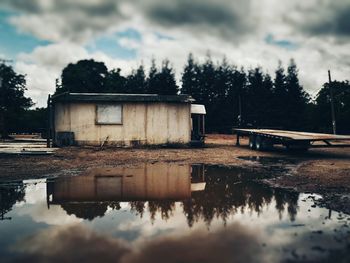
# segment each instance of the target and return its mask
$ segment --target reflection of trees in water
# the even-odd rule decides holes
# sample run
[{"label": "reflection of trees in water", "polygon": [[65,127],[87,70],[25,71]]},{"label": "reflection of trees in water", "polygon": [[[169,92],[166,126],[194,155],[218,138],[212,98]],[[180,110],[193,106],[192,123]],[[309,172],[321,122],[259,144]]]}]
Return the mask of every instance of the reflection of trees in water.
[{"label": "reflection of trees in water", "polygon": [[[191,178],[192,182],[205,182],[205,189],[202,191],[195,191],[191,193],[191,198],[181,201],[183,212],[187,219],[188,225],[192,226],[197,222],[202,220],[209,226],[214,218],[219,218],[225,223],[230,216],[239,212],[244,213],[250,213],[254,212],[259,215],[274,199],[276,203],[276,209],[281,219],[283,212],[287,210],[289,217],[291,221],[295,220],[298,206],[298,193],[279,189],[273,189],[252,180],[255,178],[262,178],[264,175],[257,173],[260,171],[248,171],[240,168],[214,167],[209,167],[204,170],[203,167],[197,167],[198,174],[193,173]],[[160,200],[158,201],[133,201],[129,202],[131,211],[142,218],[148,209],[152,223],[158,214],[163,220],[167,220],[172,216],[176,207],[174,200]],[[91,203],[63,203],[62,207],[69,214],[73,214],[80,218],[91,220],[97,217],[103,217],[109,206],[115,210],[120,210],[120,202],[93,202]]]},{"label": "reflection of trees in water", "polygon": [[152,222],[154,221],[157,214],[158,213],[160,213],[162,219],[166,220],[170,218],[172,215],[172,213],[175,209],[175,201],[165,200],[163,201],[147,201],[149,202],[141,201],[135,201],[129,202],[131,212],[133,212],[140,216],[142,218],[144,214],[146,208],[146,202],[148,205],[148,210],[150,214],[150,217]]},{"label": "reflection of trees in water", "polygon": [[276,208],[281,217],[282,213],[287,206],[290,220],[294,221],[297,211],[298,193],[282,191],[262,186],[261,184],[253,182],[226,182],[222,183],[216,182],[213,184],[207,184],[205,191],[193,193],[191,200],[183,202],[183,209],[188,221],[189,226],[192,226],[193,224],[201,219],[209,225],[214,218],[219,218],[225,222],[226,222],[229,216],[238,213],[236,212],[249,213],[256,212],[258,215],[262,212],[263,208],[270,204],[274,197],[279,204]]},{"label": "reflection of trees in water", "polygon": [[[206,186],[204,191],[193,192],[190,199],[182,201],[183,212],[187,219],[189,227],[190,226],[202,219],[209,226],[214,218],[219,218],[225,223],[230,215],[236,214],[237,212],[248,213],[256,212],[259,215],[265,207],[275,200],[276,204],[276,209],[281,219],[283,212],[287,209],[290,221],[294,221],[297,213],[299,193],[278,189],[274,189],[253,181],[249,178],[245,178],[244,175],[235,173],[212,173],[208,172],[205,179]],[[148,208],[150,213],[150,217],[153,221],[157,213],[160,213],[161,218],[167,220],[171,215],[176,206],[174,201],[152,201],[148,202]],[[130,203],[132,211],[136,211],[138,215],[143,215],[146,208],[145,202],[136,203],[136,202]]]},{"label": "reflection of trees in water", "polygon": [[165,200],[163,201],[149,201],[148,203],[148,207],[150,215],[151,220],[153,223],[158,212],[159,213],[160,213],[162,219],[165,220],[167,220],[174,214],[172,213],[175,209],[175,202],[173,201]]},{"label": "reflection of trees in water", "polygon": [[298,207],[298,202],[299,194],[295,192],[290,192],[280,189],[276,189],[275,188],[274,193],[276,204],[276,210],[278,211],[280,219],[282,218],[282,214],[285,209],[286,204],[287,206],[287,210],[291,221],[294,221],[297,213]]},{"label": "reflection of trees in water", "polygon": [[119,202],[77,202],[75,203],[62,203],[61,206],[67,213],[69,215],[74,215],[79,218],[90,220],[90,221],[97,217],[103,217],[108,207],[110,207],[115,210],[120,210],[121,207]]},{"label": "reflection of trees in water", "polygon": [[11,211],[13,206],[17,202],[23,201],[25,196],[25,187],[23,183],[24,182],[19,182],[13,185],[0,185],[0,220],[9,219],[11,218],[5,218],[5,214]]},{"label": "reflection of trees in water", "polygon": [[129,203],[131,211],[132,212],[134,212],[142,218],[143,216],[146,202],[142,201],[133,201],[129,202]]}]

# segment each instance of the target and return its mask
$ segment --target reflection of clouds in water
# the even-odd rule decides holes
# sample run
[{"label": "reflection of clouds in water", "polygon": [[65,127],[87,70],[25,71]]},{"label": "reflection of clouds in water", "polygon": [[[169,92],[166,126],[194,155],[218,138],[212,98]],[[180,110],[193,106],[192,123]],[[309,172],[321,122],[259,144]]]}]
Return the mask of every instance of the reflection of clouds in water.
[{"label": "reflection of clouds in water", "polygon": [[129,251],[129,249],[126,244],[119,240],[97,234],[79,225],[73,225],[75,226],[63,227],[55,227],[41,231],[37,234],[28,238],[22,240],[13,247],[13,250],[21,253],[19,260],[24,262],[28,261],[33,262],[107,262],[118,262],[122,255]]},{"label": "reflection of clouds in water", "polygon": [[234,224],[226,228],[221,228],[220,230],[213,232],[202,231],[198,230],[189,235],[181,237],[174,237],[170,236],[156,239],[141,246],[138,252],[127,255],[126,262],[213,262],[265,262],[263,253],[263,249],[260,243],[259,233],[253,232],[238,224]]},{"label": "reflection of clouds in water", "polygon": [[80,219],[73,215],[69,215],[59,206],[52,206],[48,210],[46,199],[44,198],[46,195],[46,184],[44,179],[38,180],[26,180],[22,182],[26,185],[25,190],[25,201],[16,204],[16,213],[22,216],[27,215],[31,217],[35,222],[41,222],[45,223],[49,225],[62,225],[76,223],[83,221],[84,220]]},{"label": "reflection of clouds in water", "polygon": [[20,202],[15,205],[18,209],[16,209],[16,213],[21,216],[27,215],[31,217],[35,222],[41,222],[45,223],[49,225],[62,225],[76,223],[83,221],[83,220],[78,218],[74,215],[69,215],[59,206],[52,206],[48,209],[45,197],[46,195],[46,184],[44,179],[38,180],[26,180],[22,182],[25,184],[25,193],[24,202]]},{"label": "reflection of clouds in water", "polygon": [[210,232],[197,230],[190,235],[186,235],[181,237],[177,236],[168,235],[148,241],[144,241],[135,248],[123,241],[109,237],[97,234],[88,229],[78,225],[67,227],[56,227],[42,231],[36,235],[21,241],[15,248],[16,251],[21,252],[21,260],[25,261],[28,260],[39,262],[94,262],[97,260],[101,262],[121,262],[125,263],[144,262],[243,262],[247,263],[252,262],[266,262],[258,233],[250,231],[246,228],[238,224],[234,224],[230,226],[214,232]]},{"label": "reflection of clouds in water", "polygon": [[43,198],[43,196],[46,196],[46,185],[45,180],[41,179],[43,180],[37,179],[39,180],[24,180],[23,182],[25,185],[25,201],[19,203],[15,205],[18,206],[22,206],[25,204],[34,204],[41,201]]},{"label": "reflection of clouds in water", "polygon": [[41,200],[41,201],[31,205],[27,205],[18,210],[17,214],[22,216],[27,215],[31,217],[33,221],[37,222],[41,222],[45,223],[49,225],[62,225],[75,223],[82,222],[83,220],[73,215],[69,215],[59,206],[53,206],[48,209],[45,201]]},{"label": "reflection of clouds in water", "polygon": [[[159,212],[154,219],[154,222],[150,217],[149,212],[145,212],[141,219],[137,216],[126,222],[122,222],[121,224],[117,226],[118,230],[123,231],[131,231],[137,229],[140,234],[140,238],[146,238],[157,234],[161,232],[176,232],[178,228],[184,230],[182,231],[188,230],[188,226],[182,211],[180,202],[175,202],[175,208],[172,213],[172,216],[167,220],[163,220]],[[194,229],[198,228],[203,226],[205,224],[197,224]],[[130,210],[130,207],[126,208]]]}]

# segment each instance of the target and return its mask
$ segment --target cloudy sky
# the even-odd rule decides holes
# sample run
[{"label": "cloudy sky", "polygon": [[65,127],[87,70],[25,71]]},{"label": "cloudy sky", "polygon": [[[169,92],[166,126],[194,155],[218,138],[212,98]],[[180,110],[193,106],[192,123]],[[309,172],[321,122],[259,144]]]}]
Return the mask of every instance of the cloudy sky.
[{"label": "cloudy sky", "polygon": [[331,69],[335,80],[350,79],[350,0],[290,0],[286,1],[272,0],[102,0],[0,0],[0,58],[12,59],[15,70],[27,76],[28,95],[32,97],[38,106],[44,106],[48,94],[55,90],[55,80],[67,63],[89,58],[105,62],[109,69],[120,67],[125,74],[142,63],[147,67],[153,56],[158,62],[165,58],[170,59],[179,77],[187,57],[191,51],[198,59],[204,59],[209,50],[214,61],[220,60],[225,56],[234,64],[248,68],[260,66],[272,74],[281,59],[285,66],[290,58],[294,58],[299,68],[301,81],[307,91],[315,95],[321,86],[327,79],[327,70]]}]

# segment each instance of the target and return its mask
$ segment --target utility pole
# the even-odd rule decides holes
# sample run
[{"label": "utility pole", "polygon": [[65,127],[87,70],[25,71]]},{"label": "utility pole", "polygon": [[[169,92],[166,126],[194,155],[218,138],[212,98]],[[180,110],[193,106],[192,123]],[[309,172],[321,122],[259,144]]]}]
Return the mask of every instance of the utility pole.
[{"label": "utility pole", "polygon": [[331,76],[330,70],[328,70],[329,83],[330,95],[331,111],[332,118],[332,122],[333,134],[336,134],[336,123],[335,114],[334,103],[333,90]]},{"label": "utility pole", "polygon": [[241,95],[239,92],[238,99],[238,105],[239,109],[238,124],[240,128],[242,124],[242,108],[241,99]]}]

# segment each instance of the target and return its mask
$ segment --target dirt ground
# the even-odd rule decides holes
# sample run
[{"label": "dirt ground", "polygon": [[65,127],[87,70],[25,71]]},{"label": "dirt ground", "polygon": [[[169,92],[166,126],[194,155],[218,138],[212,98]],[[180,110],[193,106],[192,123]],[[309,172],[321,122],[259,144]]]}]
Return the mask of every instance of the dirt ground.
[{"label": "dirt ground", "polygon": [[305,153],[291,153],[282,148],[277,148],[271,152],[263,152],[253,151],[248,148],[246,140],[241,140],[241,146],[235,146],[236,137],[232,135],[209,135],[207,139],[207,146],[203,148],[141,148],[137,149],[107,148],[102,149],[96,148],[87,148],[72,147],[59,149],[51,156],[19,156],[0,155],[0,181],[19,180],[52,176],[62,176],[76,174],[90,168],[105,166],[130,165],[143,162],[167,162],[190,163],[200,163],[244,166],[255,165],[252,161],[246,160],[239,157],[271,157],[291,160],[297,163],[296,168],[288,174],[266,182],[269,184],[285,188],[291,188],[297,191],[304,192],[318,193],[325,196],[326,205],[338,210],[350,212],[350,148],[311,149]]}]

